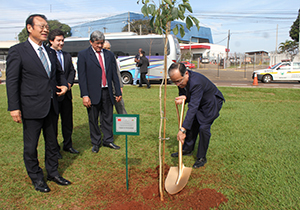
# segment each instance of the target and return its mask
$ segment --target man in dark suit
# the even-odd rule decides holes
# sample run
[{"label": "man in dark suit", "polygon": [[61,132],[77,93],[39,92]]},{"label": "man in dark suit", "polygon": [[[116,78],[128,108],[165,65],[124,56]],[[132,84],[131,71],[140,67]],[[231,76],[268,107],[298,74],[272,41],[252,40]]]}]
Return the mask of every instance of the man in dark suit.
[{"label": "man in dark suit", "polygon": [[140,76],[139,87],[142,87],[143,83],[146,83],[148,90],[151,87],[149,82],[146,78],[146,74],[148,73],[149,60],[147,59],[145,55],[145,51],[141,51],[140,56],[140,61],[139,59],[138,65],[140,68]]},{"label": "man in dark suit", "polygon": [[[113,124],[113,109],[114,99],[112,85],[114,85],[116,98],[117,103],[121,100],[122,96],[117,72],[116,61],[114,54],[110,51],[103,49],[103,46],[105,41],[105,37],[103,33],[99,31],[94,31],[90,36],[90,41],[91,47],[79,52],[78,55],[78,74],[81,96],[83,99],[83,104],[87,109],[89,120],[90,134],[92,145],[93,145],[92,152],[98,153],[101,145],[115,149],[120,149],[120,147],[114,144],[112,128]],[[101,140],[101,130],[103,134],[103,138]],[[99,116],[100,118],[100,129],[99,126]]]},{"label": "man in dark suit", "polygon": [[67,83],[65,79],[58,60],[55,51],[47,47],[43,46],[43,41],[46,41],[49,30],[46,17],[43,15],[36,14],[28,17],[26,21],[26,26],[29,37],[27,41],[16,45],[10,48],[7,59],[6,79],[8,103],[8,109],[14,121],[18,123],[23,123],[23,129],[24,151],[23,155],[26,169],[29,176],[36,190],[42,192],[49,192],[50,189],[44,180],[43,170],[39,166],[39,162],[37,158],[37,147],[40,134],[42,129],[45,142],[45,165],[47,172],[47,179],[55,182],[61,185],[68,185],[72,183],[60,176],[58,170],[57,145],[57,139],[55,133],[55,128],[57,124],[58,106],[57,97],[65,94],[67,90]]},{"label": "man in dark suit", "polygon": [[[74,154],[78,154],[79,152],[73,148],[72,143],[73,119],[72,96],[71,88],[72,88],[74,81],[75,74],[75,70],[72,63],[72,58],[70,54],[62,50],[64,43],[64,32],[58,29],[54,29],[49,33],[48,38],[50,44],[52,49],[56,50],[57,57],[61,64],[64,75],[68,83],[68,90],[65,95],[58,97],[59,111],[61,118],[61,123],[63,139],[64,139],[63,144],[63,150]],[[61,154],[59,152],[59,158],[62,158]],[[56,129],[56,133],[58,133],[57,131]],[[58,148],[60,148],[59,146],[58,144]]]},{"label": "man in dark suit", "polygon": [[[177,139],[183,143],[182,154],[185,155],[191,155],[194,149],[198,133],[199,135],[199,141],[197,155],[197,159],[192,168],[198,168],[202,166],[207,162],[206,155],[211,134],[210,131],[211,126],[215,119],[219,116],[219,112],[225,99],[222,94],[214,84],[202,74],[195,72],[186,69],[185,65],[181,63],[173,63],[169,68],[169,75],[172,81],[178,86],[179,92],[179,97],[176,97],[175,102],[177,105],[182,103],[182,99],[185,99],[188,104],[188,111],[186,112],[186,116],[182,125],[177,135]],[[178,152],[171,154],[172,157],[178,157]]]}]

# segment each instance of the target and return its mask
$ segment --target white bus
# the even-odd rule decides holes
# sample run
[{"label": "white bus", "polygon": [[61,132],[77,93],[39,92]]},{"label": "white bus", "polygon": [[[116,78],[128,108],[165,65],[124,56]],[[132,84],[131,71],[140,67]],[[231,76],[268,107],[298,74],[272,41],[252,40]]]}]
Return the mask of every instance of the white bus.
[{"label": "white bus", "polygon": [[[134,33],[128,33],[117,33],[105,34],[105,39],[111,43],[111,50],[118,58],[120,62],[120,66],[122,81],[125,84],[131,84],[134,78],[135,74],[135,66],[134,57],[138,52],[139,48],[142,48],[150,62],[150,65],[148,69],[148,73],[147,77],[151,80],[160,80],[164,78],[164,36],[160,35],[137,35]],[[90,45],[89,38],[76,38],[70,37],[65,39],[65,44],[63,50],[69,52],[73,59],[74,68],[77,70],[77,58],[78,52],[89,47]],[[168,35],[167,66],[168,67],[174,62],[178,62],[181,56],[179,43],[175,35]],[[139,74],[138,77],[139,80]]]}]

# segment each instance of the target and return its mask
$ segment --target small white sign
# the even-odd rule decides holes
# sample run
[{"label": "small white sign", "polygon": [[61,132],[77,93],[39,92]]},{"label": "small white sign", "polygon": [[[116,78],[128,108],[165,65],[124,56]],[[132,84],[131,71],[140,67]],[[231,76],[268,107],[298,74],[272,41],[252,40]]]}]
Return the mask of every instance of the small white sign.
[{"label": "small white sign", "polygon": [[137,131],[137,118],[135,117],[116,117],[116,132],[125,132],[136,133]]}]

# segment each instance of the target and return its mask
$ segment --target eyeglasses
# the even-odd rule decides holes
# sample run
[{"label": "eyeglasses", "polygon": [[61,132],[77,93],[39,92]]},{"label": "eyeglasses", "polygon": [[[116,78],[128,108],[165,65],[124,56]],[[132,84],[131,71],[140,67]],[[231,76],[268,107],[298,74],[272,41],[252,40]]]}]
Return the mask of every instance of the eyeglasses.
[{"label": "eyeglasses", "polygon": [[179,85],[183,83],[185,76],[185,74],[182,79],[175,81],[172,82],[175,83],[177,85]]},{"label": "eyeglasses", "polygon": [[33,24],[40,27],[42,31],[43,30],[45,29],[49,30],[49,25],[45,25]]}]

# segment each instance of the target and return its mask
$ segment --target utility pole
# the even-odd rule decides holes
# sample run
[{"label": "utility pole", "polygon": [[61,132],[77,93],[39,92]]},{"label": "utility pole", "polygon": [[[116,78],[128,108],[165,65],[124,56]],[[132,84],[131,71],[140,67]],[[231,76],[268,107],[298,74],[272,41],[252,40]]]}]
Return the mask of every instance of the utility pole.
[{"label": "utility pole", "polygon": [[142,25],[140,23],[140,35],[142,35]]},{"label": "utility pole", "polygon": [[[225,66],[227,69],[228,56],[229,50],[229,46],[230,34],[230,30],[228,30],[228,36],[227,45],[226,58],[226,62]],[[225,62],[224,61],[224,63],[225,63]]]},{"label": "utility pole", "polygon": [[130,32],[130,12],[128,12],[128,32]]},{"label": "utility pole", "polygon": [[193,37],[190,37],[190,44],[189,48],[190,46],[189,52],[190,50],[190,62],[192,62],[192,57],[191,44],[191,38]]},{"label": "utility pole", "polygon": [[300,57],[300,8],[298,11],[298,20],[299,26],[298,31],[299,35],[298,40],[298,46],[299,48],[298,53]]},{"label": "utility pole", "polygon": [[277,54],[278,38],[278,25],[277,23],[276,36],[276,43],[275,50],[275,54]]}]

